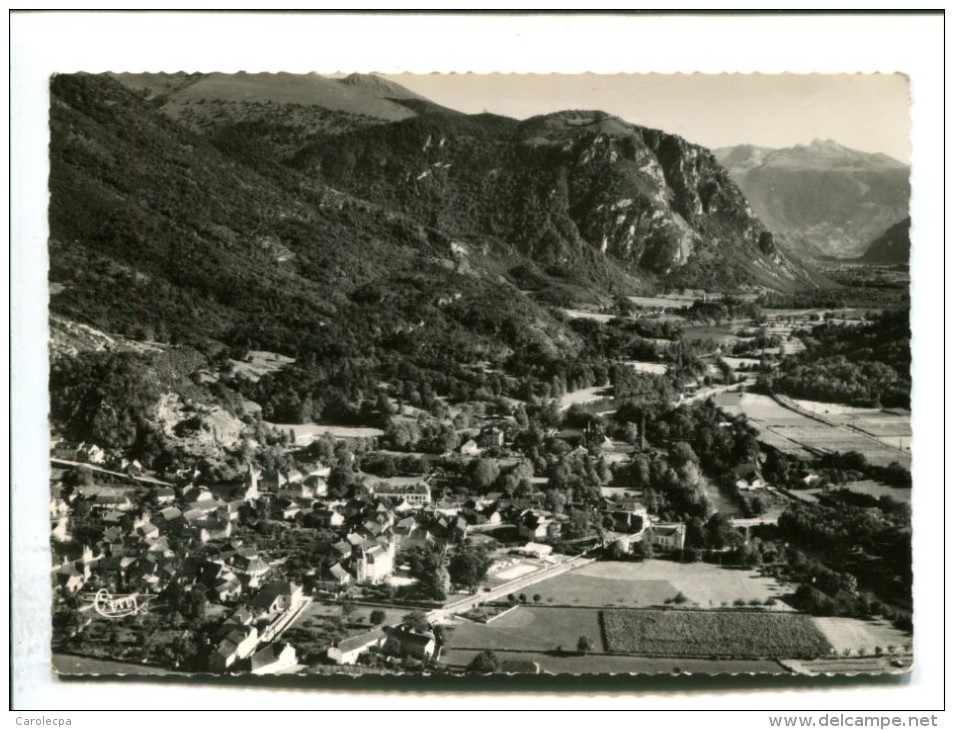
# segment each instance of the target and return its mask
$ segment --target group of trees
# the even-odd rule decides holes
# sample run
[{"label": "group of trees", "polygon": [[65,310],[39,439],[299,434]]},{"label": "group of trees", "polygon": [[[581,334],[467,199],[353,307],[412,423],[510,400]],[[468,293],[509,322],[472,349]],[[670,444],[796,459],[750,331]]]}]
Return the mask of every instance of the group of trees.
[{"label": "group of trees", "polygon": [[415,597],[427,600],[441,601],[445,600],[450,586],[455,585],[473,591],[485,577],[493,561],[485,547],[466,540],[452,549],[434,544],[416,546],[402,552],[402,559],[407,563],[410,575],[417,580],[413,587],[413,593]]},{"label": "group of trees", "polygon": [[888,311],[866,324],[857,325],[826,323],[816,326],[803,338],[807,344],[806,351],[783,361],[777,373],[762,373],[759,380],[761,387],[801,398],[876,407],[910,407],[910,328],[907,309],[896,312]]},{"label": "group of trees", "polygon": [[[910,605],[912,578],[911,556],[910,505],[887,497],[877,498],[844,490],[834,490],[820,495],[818,504],[791,504],[778,519],[779,535],[794,546],[804,546],[806,551],[824,551],[827,565],[819,567],[814,560],[803,557],[788,562],[793,569],[811,568],[795,579],[838,600],[841,593],[842,609],[848,611],[857,599],[859,581],[866,588],[900,605]],[[826,570],[850,576],[833,582]]]}]

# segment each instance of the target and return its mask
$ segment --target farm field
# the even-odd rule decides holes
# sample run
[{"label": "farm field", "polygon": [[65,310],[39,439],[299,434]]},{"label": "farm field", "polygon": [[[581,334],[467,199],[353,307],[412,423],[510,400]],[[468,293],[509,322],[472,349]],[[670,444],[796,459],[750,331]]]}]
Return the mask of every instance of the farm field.
[{"label": "farm field", "polygon": [[840,654],[847,651],[856,656],[860,654],[875,654],[876,646],[887,652],[889,646],[899,650],[912,645],[912,637],[904,632],[895,628],[891,623],[882,619],[869,621],[851,618],[833,617],[814,617],[816,625],[836,651]]},{"label": "farm field", "polygon": [[638,307],[657,308],[666,308],[673,307],[678,308],[690,306],[694,300],[690,298],[676,298],[662,297],[640,296],[628,296],[628,300]]},{"label": "farm field", "polygon": [[[789,590],[771,578],[763,577],[752,571],[723,568],[707,563],[678,563],[662,560],[648,560],[639,562],[598,561],[536,584],[532,588],[532,595],[539,594],[543,604],[601,607],[605,606],[644,607],[664,605],[665,600],[682,592],[690,602],[701,608],[721,607],[723,603],[730,605],[738,599],[763,603],[768,599],[778,599]],[[788,610],[787,605],[777,600],[774,610]]]},{"label": "farm field", "polygon": [[591,638],[594,653],[604,651],[600,637],[599,610],[590,608],[556,608],[526,605],[499,617],[489,624],[482,624],[465,621],[455,624],[450,633],[449,643],[451,650],[472,649],[511,650],[541,652],[555,651],[559,647],[566,651],[574,651],[580,636]]},{"label": "farm field", "polygon": [[385,433],[381,429],[370,427],[352,427],[310,423],[304,424],[284,424],[265,422],[271,427],[287,432],[294,431],[296,438],[295,446],[307,445],[325,434],[338,438],[368,438],[381,436]]},{"label": "farm field", "polygon": [[628,365],[638,372],[651,373],[649,374],[664,375],[667,371],[668,367],[665,363],[638,361],[633,360],[629,361],[624,361],[624,364]]},{"label": "farm field", "polygon": [[727,364],[735,370],[742,366],[750,368],[760,366],[761,360],[754,358],[723,356],[723,360],[725,360]]},{"label": "farm field", "polygon": [[[835,452],[860,451],[873,464],[886,466],[894,460],[905,466],[910,467],[910,455],[882,443],[877,439],[858,432],[836,422],[839,416],[819,415],[831,423],[825,423],[783,406],[768,396],[749,393],[733,393],[716,396],[716,404],[730,415],[745,414],[759,431],[759,440],[768,445],[791,455],[803,458],[810,452]],[[888,414],[890,418],[904,418]]]},{"label": "farm field", "polygon": [[616,318],[616,315],[606,314],[586,311],[582,310],[564,309],[563,312],[571,319],[587,319],[604,323]]},{"label": "farm field", "polygon": [[[559,656],[554,652],[534,652],[493,650],[500,661],[514,660],[536,662],[542,673],[627,674],[665,675],[679,673],[708,675],[746,673],[775,674],[791,674],[790,670],[773,660],[761,660],[727,659],[719,660],[692,658],[641,657],[621,655],[565,653]],[[449,648],[442,653],[442,662],[449,666],[464,668],[472,661],[478,650]]]},{"label": "farm field", "polygon": [[802,614],[750,611],[644,610],[607,609],[601,613],[608,651],[643,655],[758,658],[811,658],[830,655],[832,647],[810,617]]},{"label": "farm field", "polygon": [[250,351],[248,355],[244,361],[230,360],[230,364],[234,373],[257,383],[260,378],[268,374],[277,372],[295,362],[294,358],[267,351]]},{"label": "farm field", "polygon": [[[562,410],[566,410],[572,405],[576,404],[581,405],[588,403],[596,402],[612,396],[612,388],[605,386],[596,386],[568,392],[562,396],[560,406]],[[609,410],[613,406],[608,406]]]},{"label": "farm field", "polygon": [[888,445],[897,447],[900,442],[903,448],[910,448],[911,424],[910,412],[905,410],[854,407],[841,404],[802,400],[795,400],[798,405],[808,411],[815,413],[832,422],[853,427],[879,439]]},{"label": "farm field", "polygon": [[[911,489],[894,487],[871,480],[860,480],[862,481],[847,482],[836,487],[839,489],[847,489],[853,492],[867,494],[876,498],[887,496],[901,502],[911,503]],[[810,494],[816,494],[821,493],[825,490],[817,489],[805,490]]]},{"label": "farm field", "polygon": [[57,674],[82,675],[86,674],[119,676],[120,675],[175,675],[186,676],[188,672],[181,672],[156,666],[109,660],[71,654],[53,653],[52,658],[52,667]]},{"label": "farm field", "polygon": [[[911,655],[893,658],[886,655],[882,657],[868,657],[856,658],[852,657],[822,658],[811,660],[782,660],[780,664],[799,674],[809,675],[838,674],[846,675],[863,674],[882,675],[886,673],[899,674],[911,671]],[[901,662],[902,666],[892,665],[893,661]]]}]

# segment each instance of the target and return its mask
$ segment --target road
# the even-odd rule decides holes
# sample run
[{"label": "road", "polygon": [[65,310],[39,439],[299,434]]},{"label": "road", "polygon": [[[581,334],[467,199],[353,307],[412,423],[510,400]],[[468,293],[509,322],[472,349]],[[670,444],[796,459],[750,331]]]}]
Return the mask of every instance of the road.
[{"label": "road", "polygon": [[92,471],[126,479],[132,479],[136,481],[147,485],[171,487],[175,485],[148,475],[134,476],[125,473],[113,471],[88,463],[55,458],[50,459],[52,465],[60,467],[76,467],[88,469]]},{"label": "road", "polygon": [[677,405],[704,401],[709,398],[724,392],[736,390],[746,385],[750,385],[752,381],[747,378],[741,382],[724,385],[714,386],[703,389],[694,394],[679,401]]},{"label": "road", "polygon": [[495,587],[488,591],[480,592],[428,612],[428,620],[433,622],[445,619],[449,616],[465,612],[476,605],[506,598],[510,594],[514,592],[590,563],[595,561],[583,554],[571,558],[561,563],[547,567],[535,572],[515,579]]}]

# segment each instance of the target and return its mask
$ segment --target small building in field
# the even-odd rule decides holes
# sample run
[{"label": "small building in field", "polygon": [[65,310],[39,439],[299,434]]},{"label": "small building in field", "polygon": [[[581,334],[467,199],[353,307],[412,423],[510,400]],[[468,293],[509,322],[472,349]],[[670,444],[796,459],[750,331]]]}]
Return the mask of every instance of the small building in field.
[{"label": "small building in field", "polygon": [[467,456],[478,456],[483,452],[476,441],[471,438],[460,446],[459,450],[462,455]]},{"label": "small building in field", "polygon": [[732,479],[735,486],[740,492],[747,491],[754,491],[767,487],[757,465],[753,463],[738,465],[732,472]]}]

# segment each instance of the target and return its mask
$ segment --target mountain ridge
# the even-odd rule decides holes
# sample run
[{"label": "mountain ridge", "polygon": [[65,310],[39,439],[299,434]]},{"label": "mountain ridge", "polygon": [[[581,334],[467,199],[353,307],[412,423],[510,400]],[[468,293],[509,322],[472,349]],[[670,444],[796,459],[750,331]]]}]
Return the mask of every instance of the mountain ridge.
[{"label": "mountain ridge", "polygon": [[865,261],[880,263],[908,263],[910,259],[910,235],[911,219],[908,217],[889,228],[872,241],[861,258]]},{"label": "mountain ridge", "polygon": [[815,140],[810,144],[772,150],[745,145],[721,148],[715,152],[747,198],[754,212],[779,238],[780,245],[804,255],[849,258],[860,256],[870,241],[889,226],[907,215],[910,195],[909,167],[882,153],[868,153],[852,149],[831,140]]}]

